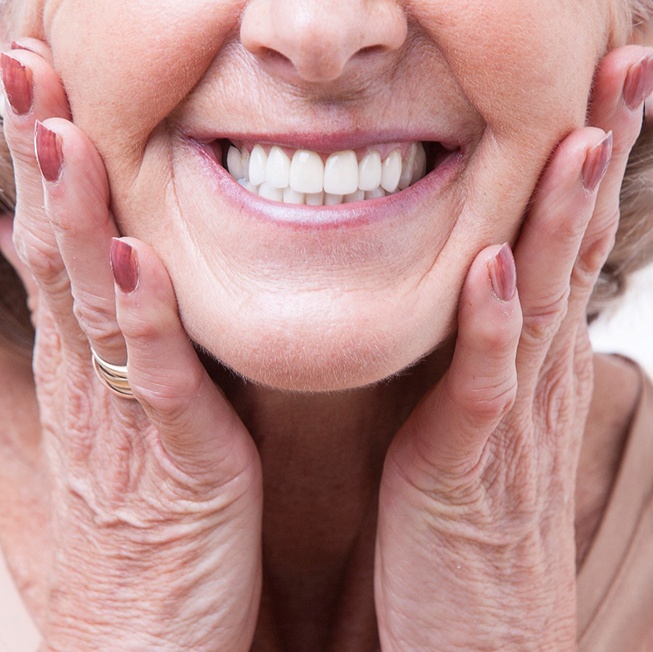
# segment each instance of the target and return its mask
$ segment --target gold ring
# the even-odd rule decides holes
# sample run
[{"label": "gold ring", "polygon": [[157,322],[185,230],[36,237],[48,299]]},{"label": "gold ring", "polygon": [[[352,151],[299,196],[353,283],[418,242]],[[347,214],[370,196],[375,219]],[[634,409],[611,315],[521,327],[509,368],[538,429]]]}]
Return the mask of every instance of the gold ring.
[{"label": "gold ring", "polygon": [[115,365],[107,362],[100,357],[95,350],[91,347],[93,367],[99,379],[107,388],[115,394],[123,398],[133,399],[134,395],[131,388],[128,380],[127,365]]}]

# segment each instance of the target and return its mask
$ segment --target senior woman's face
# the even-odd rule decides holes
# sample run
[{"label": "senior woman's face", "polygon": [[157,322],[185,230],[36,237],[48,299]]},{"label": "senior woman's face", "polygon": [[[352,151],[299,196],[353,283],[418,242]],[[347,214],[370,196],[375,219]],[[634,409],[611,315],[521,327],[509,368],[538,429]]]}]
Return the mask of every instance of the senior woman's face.
[{"label": "senior woman's face", "polygon": [[[450,335],[461,283],[472,258],[483,246],[515,238],[525,207],[553,146],[571,129],[583,124],[593,70],[608,40],[608,0],[228,0],[45,0],[44,29],[78,124],[92,138],[104,158],[111,181],[115,214],[122,232],[152,244],[170,271],[186,330],[194,340],[238,372],[272,386],[302,389],[345,388],[380,380],[414,362]],[[374,200],[384,185],[393,190],[400,174],[403,189]],[[296,206],[293,202],[346,202],[328,206]],[[260,189],[237,183],[248,176]],[[277,162],[266,167],[265,155]],[[318,194],[326,184],[329,197]]]}]

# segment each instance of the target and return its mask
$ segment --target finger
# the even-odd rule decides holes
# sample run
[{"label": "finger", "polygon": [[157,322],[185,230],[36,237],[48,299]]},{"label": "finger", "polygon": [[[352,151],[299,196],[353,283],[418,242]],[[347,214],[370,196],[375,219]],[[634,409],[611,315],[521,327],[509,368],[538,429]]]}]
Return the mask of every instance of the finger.
[{"label": "finger", "polygon": [[77,329],[72,313],[72,300],[68,291],[68,279],[49,220],[45,214],[41,175],[34,151],[34,122],[54,115],[65,117],[69,115],[66,97],[60,82],[47,62],[32,51],[16,49],[9,55],[3,52],[0,56],[5,97],[4,133],[12,156],[16,184],[17,202],[13,224],[13,235],[16,251],[36,282],[45,290],[44,296],[55,317],[58,329],[64,331]]},{"label": "finger", "polygon": [[67,337],[62,333],[62,345],[88,359],[88,342],[105,361],[115,364],[124,364],[126,357],[125,345],[116,320],[114,283],[110,267],[110,240],[119,235],[109,209],[110,195],[108,180],[101,158],[88,138],[71,122],[61,119],[51,119],[36,125],[36,151],[43,178],[44,202],[47,216],[53,228],[58,248],[65,266],[74,303],[74,313],[88,341],[75,335]]},{"label": "finger", "polygon": [[584,235],[595,205],[599,185],[607,169],[611,155],[612,135],[595,128],[584,128],[573,133],[558,147],[549,166],[545,172],[515,248],[515,256],[518,273],[518,284],[524,322],[517,357],[517,369],[520,379],[520,393],[530,400],[539,378],[541,368],[554,338],[567,311],[571,274]]},{"label": "finger", "polygon": [[599,273],[613,246],[620,215],[620,192],[629,156],[641,129],[644,100],[653,92],[653,49],[636,46],[630,46],[613,51],[601,63],[597,72],[590,116],[592,123],[615,134],[612,159],[604,179],[601,183],[594,212],[582,242],[571,280],[571,294],[567,321],[571,326],[577,321],[584,322],[588,303]]},{"label": "finger", "polygon": [[614,161],[623,157],[627,158],[641,128],[644,101],[653,91],[653,48],[638,46],[627,46],[612,51],[602,60],[597,68],[589,110],[588,120],[589,124],[614,133]]},{"label": "finger", "polygon": [[513,403],[516,393],[517,382],[515,357],[521,329],[521,313],[516,286],[516,272],[513,258],[508,245],[489,247],[479,254],[470,268],[461,296],[458,319],[459,326],[452,363],[442,380],[414,411],[406,425],[403,446],[409,446],[410,452],[404,454],[405,460],[425,460],[428,466],[444,472],[466,473],[477,464],[489,437]]},{"label": "finger", "polygon": [[247,468],[253,468],[252,461],[256,456],[254,444],[232,407],[211,380],[201,363],[179,319],[172,285],[165,269],[154,252],[147,246],[132,238],[114,239],[111,251],[112,268],[116,279],[116,299],[118,320],[128,348],[128,374],[131,388],[147,414],[157,427],[163,447],[176,466],[200,481],[206,477],[215,477],[217,472],[232,477]]},{"label": "finger", "polygon": [[27,202],[31,206],[37,207],[41,205],[38,200],[42,198],[40,174],[34,151],[34,126],[36,121],[52,117],[71,118],[66,97],[61,83],[50,66],[43,58],[28,50],[14,50],[10,53],[4,53],[0,55],[5,96],[5,111],[4,130],[6,139],[12,155],[17,192],[20,201]]},{"label": "finger", "polygon": [[11,42],[11,50],[26,50],[34,53],[38,55],[52,66],[53,66],[52,52],[49,46],[44,41],[31,37],[21,37]]}]

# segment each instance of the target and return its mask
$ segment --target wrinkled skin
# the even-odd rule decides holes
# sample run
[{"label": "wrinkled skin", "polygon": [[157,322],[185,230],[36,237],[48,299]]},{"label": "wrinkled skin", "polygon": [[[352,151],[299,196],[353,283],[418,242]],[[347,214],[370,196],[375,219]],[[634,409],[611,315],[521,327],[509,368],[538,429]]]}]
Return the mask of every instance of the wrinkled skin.
[{"label": "wrinkled skin", "polygon": [[[554,145],[572,129],[583,125],[593,71],[607,44],[607,8],[600,3],[482,2],[462,9],[459,2],[414,2],[406,12],[393,0],[315,3],[303,8],[299,2],[179,2],[124,1],[84,3],[62,0],[45,3],[44,29],[78,124],[98,148],[107,169],[113,195],[113,210],[121,232],[150,242],[164,262],[175,287],[185,327],[192,338],[243,375],[275,387],[317,390],[360,386],[387,377],[422,357],[449,334],[463,278],[473,257],[485,246],[514,238],[528,200]],[[382,140],[452,137],[466,149],[466,164],[455,182],[402,211],[401,220],[376,220],[373,225],[314,234],[254,220],[221,192],[216,193],[182,134],[220,136],[261,134],[273,141],[294,137],[302,143],[318,128],[321,134],[351,134],[361,130],[372,143]],[[286,56],[288,61],[269,60],[265,47]],[[322,63],[320,42],[331,58]],[[294,27],[294,38],[287,36],[286,24]]]},{"label": "wrinkled skin", "polygon": [[[44,20],[11,56],[31,71],[34,93],[31,110],[19,115],[8,105],[5,130],[15,163],[19,202],[14,220],[3,217],[0,242],[28,286],[36,328],[35,388],[40,420],[35,445],[34,500],[49,507],[47,551],[36,574],[40,622],[47,650],[124,649],[262,650],[319,649],[574,650],[576,646],[574,512],[577,468],[593,383],[585,310],[596,276],[613,243],[618,217],[618,193],[627,157],[641,125],[641,103],[626,104],[623,85],[650,51],[640,46],[618,48],[602,59],[613,31],[605,4],[412,2],[407,14],[391,1],[358,5],[333,1],[325,13],[311,5],[301,22],[295,3],[251,1],[244,10],[239,2],[157,3],[75,2],[45,2]],[[341,230],[296,229],[256,220],[209,186],[180,133],[208,125],[212,133],[349,132],[362,123],[375,130],[451,131],[465,147],[464,166],[445,188],[412,203],[407,214]],[[111,362],[127,361],[135,402],[108,396],[91,369],[89,344]],[[42,178],[32,140],[37,118],[59,138],[64,164],[56,182]],[[269,387],[226,382],[230,402],[196,355],[188,336],[238,372]],[[109,260],[121,271],[116,237],[136,263],[137,284],[127,290],[113,279]],[[453,335],[453,354],[433,354],[406,376],[364,388],[413,364]],[[350,389],[317,396],[277,392],[288,389]],[[275,31],[267,10],[294,29]],[[592,76],[596,75],[587,127],[584,121]],[[514,264],[501,244],[513,242]]]}]

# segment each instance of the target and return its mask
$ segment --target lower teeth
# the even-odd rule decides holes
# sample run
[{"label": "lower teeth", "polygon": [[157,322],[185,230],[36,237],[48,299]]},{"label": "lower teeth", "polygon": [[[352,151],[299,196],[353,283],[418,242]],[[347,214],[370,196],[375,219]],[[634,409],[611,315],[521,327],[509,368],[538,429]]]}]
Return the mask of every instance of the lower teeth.
[{"label": "lower teeth", "polygon": [[359,190],[347,195],[337,195],[323,192],[319,193],[297,193],[291,189],[276,189],[265,182],[257,187],[243,178],[237,180],[240,185],[250,192],[270,201],[299,205],[320,206],[326,206],[357,202],[367,200],[381,198],[394,193],[390,193],[381,188],[370,191]]}]

